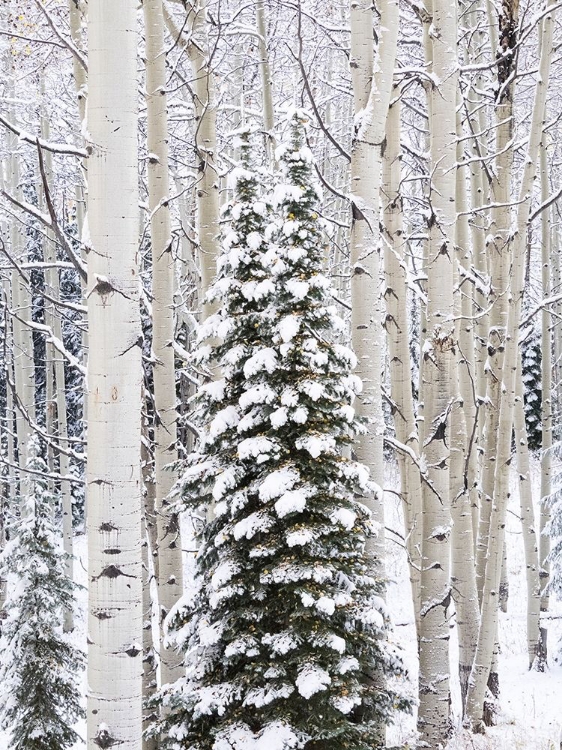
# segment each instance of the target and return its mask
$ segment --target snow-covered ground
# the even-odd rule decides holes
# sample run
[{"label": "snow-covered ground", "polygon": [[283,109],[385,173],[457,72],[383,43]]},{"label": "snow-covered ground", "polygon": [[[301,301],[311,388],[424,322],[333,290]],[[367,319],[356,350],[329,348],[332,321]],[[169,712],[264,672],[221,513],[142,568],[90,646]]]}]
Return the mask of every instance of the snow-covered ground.
[{"label": "snow-covered ground", "polygon": [[[459,714],[460,692],[457,680],[453,678],[452,691],[455,732],[447,746],[447,750],[559,750],[562,746],[562,667],[553,660],[562,634],[562,605],[552,598],[548,622],[549,670],[544,673],[530,672],[527,667],[526,634],[526,591],[524,554],[519,516],[517,488],[514,483],[510,510],[507,521],[507,548],[510,591],[507,614],[500,613],[500,635],[501,645],[500,668],[501,710],[497,726],[488,729],[486,735],[475,735],[462,729]],[[387,536],[387,573],[391,581],[388,591],[388,601],[395,623],[395,638],[404,650],[405,659],[414,685],[417,680],[417,665],[416,646],[406,558],[402,549],[394,540],[395,536],[389,532]],[[413,747],[415,738],[415,716],[401,716],[396,725],[389,732],[389,744]],[[386,493],[386,526],[402,533],[400,501],[394,493]],[[456,631],[453,624],[451,643],[451,675],[456,676]],[[538,487],[538,467],[534,466],[534,488]],[[393,478],[389,471],[386,487],[394,486]]]},{"label": "snow-covered ground", "polygon": [[[558,642],[562,636],[562,604],[552,600],[549,616],[549,670],[542,674],[528,671],[525,633],[526,597],[524,555],[517,507],[518,501],[516,487],[513,487],[511,511],[508,515],[507,533],[510,594],[507,613],[500,615],[501,658],[500,663],[501,709],[498,726],[488,729],[485,736],[473,735],[460,727],[458,683],[453,679],[453,707],[456,730],[446,750],[559,750],[562,746],[562,668],[554,660]],[[403,551],[390,532],[387,536],[388,559],[387,570],[390,581],[388,589],[388,601],[395,623],[395,638],[402,647],[409,670],[414,694],[417,677],[417,657],[406,559]],[[388,736],[389,744],[413,747],[415,739],[415,716],[400,716]],[[86,567],[87,555],[85,535],[81,535],[75,538],[75,575],[77,582],[85,587],[87,582]],[[85,644],[86,589],[78,591],[78,607],[76,627],[71,639],[83,648]],[[402,533],[402,525],[400,503],[395,494],[387,493],[387,527]],[[451,642],[451,672],[456,673],[455,650],[457,646],[454,627]],[[0,732],[0,750],[11,750],[7,737]],[[85,720],[76,727],[81,737],[86,738]],[[389,471],[387,487],[393,486],[393,472]],[[84,697],[86,692],[86,675],[84,672],[83,685]],[[84,744],[77,744],[73,750],[83,748]]]}]

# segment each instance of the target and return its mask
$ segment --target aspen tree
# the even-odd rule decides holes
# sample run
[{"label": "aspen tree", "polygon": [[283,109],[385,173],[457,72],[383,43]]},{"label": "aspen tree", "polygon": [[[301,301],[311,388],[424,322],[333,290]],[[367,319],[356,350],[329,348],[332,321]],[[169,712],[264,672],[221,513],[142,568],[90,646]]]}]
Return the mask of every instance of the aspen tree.
[{"label": "aspen tree", "polygon": [[[456,250],[458,262],[455,271],[455,299],[456,337],[458,344],[458,375],[457,398],[451,413],[451,434],[450,491],[453,526],[452,533],[452,590],[455,603],[459,645],[459,675],[461,691],[461,703],[463,712],[472,663],[477,644],[479,612],[474,560],[474,533],[473,528],[474,506],[478,507],[478,478],[476,432],[477,418],[474,389],[475,367],[475,353],[473,313],[473,285],[471,277],[471,255],[468,213],[467,176],[464,169],[456,167],[456,200],[458,215],[456,223]],[[462,142],[459,138],[457,145],[457,162],[461,163],[463,155]],[[461,136],[461,120],[457,113],[457,131]]]},{"label": "aspen tree", "polygon": [[[381,375],[382,367],[382,301],[380,293],[379,215],[382,153],[396,54],[399,20],[398,2],[391,0],[381,7],[380,35],[376,67],[374,63],[373,36],[373,4],[368,0],[362,0],[350,4],[351,38],[351,65],[355,122],[351,158],[352,227],[350,241],[352,310],[352,344],[358,359],[357,375],[362,379],[363,389],[358,405],[358,413],[369,421],[368,433],[360,438],[357,447],[357,458],[368,466],[376,482],[382,483],[384,421],[382,407]],[[370,507],[381,527],[381,533],[372,545],[381,562],[384,558],[384,519],[382,496],[369,500]]]},{"label": "aspen tree", "polygon": [[[545,306],[541,313],[541,347],[542,357],[541,361],[542,399],[541,405],[542,439],[540,495],[539,550],[539,558],[541,590],[540,612],[545,616],[549,608],[549,595],[547,590],[550,574],[549,556],[550,552],[550,540],[546,532],[550,517],[549,499],[551,490],[553,431],[552,384],[552,346],[551,333],[552,317],[550,312]],[[551,248],[551,222],[550,209],[545,209],[541,216],[541,274],[543,299],[551,296],[551,276],[550,271],[552,255]],[[542,141],[540,158],[541,172],[541,202],[545,203],[549,196],[549,186],[546,142]],[[540,642],[537,655],[537,667],[541,672],[547,668],[547,634],[546,621],[542,620],[540,631]]]},{"label": "aspen tree", "polygon": [[394,424],[397,439],[407,450],[397,450],[401,479],[401,486],[415,617],[419,629],[420,593],[421,506],[421,479],[419,462],[420,448],[414,408],[409,346],[405,246],[402,198],[400,191],[401,168],[400,149],[400,119],[401,107],[399,93],[395,88],[394,93],[396,97],[389,109],[386,127],[386,146],[384,154],[381,194],[383,203],[383,219],[384,233],[383,252],[385,276],[385,288],[384,297],[386,305],[385,327],[389,354],[390,380]]},{"label": "aspen tree", "polygon": [[[192,86],[196,120],[195,142],[198,176],[196,185],[197,229],[202,295],[203,300],[214,276],[219,248],[219,181],[216,163],[216,108],[214,75],[210,65],[210,57],[207,21],[206,0],[189,0],[186,4],[186,23],[179,28],[168,8],[164,5],[164,15],[167,27],[174,38],[186,49],[191,63],[193,79]],[[212,313],[213,308],[207,302],[202,307],[203,318]]]},{"label": "aspen tree", "polygon": [[142,713],[142,589],[140,449],[141,437],[141,334],[139,304],[138,237],[137,72],[137,14],[134,0],[101,0],[89,4],[88,37],[89,63],[88,129],[90,157],[88,161],[88,219],[92,246],[88,256],[88,296],[89,339],[88,380],[88,463],[87,467],[89,579],[88,618],[88,750],[118,746],[124,750],[141,750]]},{"label": "aspen tree", "polygon": [[519,490],[520,510],[525,558],[527,593],[527,647],[529,668],[533,667],[538,656],[539,640],[540,594],[539,562],[537,538],[535,525],[528,442],[523,403],[523,385],[521,377],[521,364],[519,360],[517,369],[516,392],[514,410],[514,428],[517,463],[517,470],[519,481]]},{"label": "aspen tree", "polygon": [[[57,438],[66,449],[68,445],[68,434],[65,373],[64,361],[52,343],[46,342],[46,385],[47,395],[46,412],[47,422],[52,422],[47,428],[48,434],[56,434],[53,425],[55,413],[57,426],[56,431]],[[65,553],[66,574],[72,581],[74,564],[73,555],[73,513],[71,487],[68,479],[61,479],[61,500],[63,520],[63,546]],[[56,300],[60,299],[60,286],[59,271],[56,267],[56,254],[53,233],[47,232],[45,247],[45,260],[53,265],[45,271],[45,282],[52,297]],[[56,339],[63,341],[61,318],[53,304],[46,304],[45,321]],[[70,466],[69,457],[67,451],[59,451],[59,468],[61,477],[68,477]],[[52,155],[48,152],[43,156],[47,185],[52,181]],[[65,610],[64,630],[69,633],[74,627],[73,610]],[[41,118],[42,137],[48,140],[50,136],[50,128],[48,119],[43,111]]]},{"label": "aspen tree", "polygon": [[451,414],[456,398],[456,350],[453,289],[455,254],[454,226],[456,219],[455,184],[456,144],[456,107],[458,72],[457,55],[457,12],[455,0],[433,0],[430,60],[433,80],[429,92],[430,142],[431,167],[429,236],[427,266],[427,337],[422,347],[423,367],[422,395],[425,423],[422,459],[427,467],[427,480],[422,487],[423,511],[420,638],[420,702],[418,716],[418,727],[424,742],[433,748],[442,744],[450,731],[449,714],[450,701],[449,678],[449,630],[448,609],[451,603],[450,558],[451,513],[450,492],[450,464]]},{"label": "aspen tree", "polygon": [[[146,75],[148,182],[152,261],[152,348],[155,360],[153,370],[155,420],[154,433],[154,470],[155,474],[158,570],[158,601],[162,620],[182,595],[182,556],[178,515],[169,512],[168,496],[176,478],[170,466],[177,458],[177,424],[175,370],[173,342],[174,338],[174,261],[172,255],[171,227],[169,201],[168,128],[166,85],[166,61],[164,51],[164,21],[161,0],[144,0]],[[160,667],[162,683],[172,682],[180,676],[181,666],[177,657],[163,640],[160,649]]]},{"label": "aspen tree", "polygon": [[489,533],[481,610],[481,618],[477,650],[472,670],[467,701],[467,714],[475,731],[483,731],[482,715],[486,690],[497,634],[498,610],[497,596],[499,589],[505,537],[505,518],[509,493],[509,466],[511,458],[511,439],[515,398],[518,351],[518,335],[524,283],[525,248],[532,194],[532,189],[543,131],[543,127],[552,53],[554,19],[553,0],[548,0],[546,8],[551,10],[543,19],[540,26],[541,52],[532,113],[529,139],[520,189],[512,248],[511,294],[509,300],[509,314],[505,340],[505,358],[502,381],[505,392],[501,402],[498,430],[503,439],[498,441],[496,467],[494,479],[494,502],[491,508]]},{"label": "aspen tree", "polygon": [[264,3],[264,0],[256,0],[256,14],[257,28],[259,36],[258,45],[260,60],[260,66],[262,81],[262,96],[263,120],[266,142],[266,152],[270,163],[272,162],[275,148],[274,127],[275,126],[273,96],[273,81],[269,56],[267,33],[267,27]]},{"label": "aspen tree", "polygon": [[502,45],[497,48],[497,87],[495,107],[496,137],[496,161],[490,185],[492,208],[488,247],[491,281],[488,303],[490,307],[486,365],[487,383],[482,472],[482,492],[477,549],[477,582],[480,600],[483,590],[491,512],[494,493],[494,479],[499,445],[502,440],[511,441],[510,437],[499,433],[499,416],[501,407],[505,341],[508,313],[508,291],[510,283],[510,268],[512,248],[510,241],[511,217],[511,185],[513,161],[513,136],[514,122],[513,115],[516,63],[515,50],[518,34],[518,20],[519,0],[509,0],[502,4],[499,22]]}]

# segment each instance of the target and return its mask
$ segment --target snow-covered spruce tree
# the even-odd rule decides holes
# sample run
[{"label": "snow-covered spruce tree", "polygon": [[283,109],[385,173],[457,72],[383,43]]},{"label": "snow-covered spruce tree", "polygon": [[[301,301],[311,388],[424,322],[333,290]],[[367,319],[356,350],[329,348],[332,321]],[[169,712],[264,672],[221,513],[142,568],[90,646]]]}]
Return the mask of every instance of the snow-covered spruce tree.
[{"label": "snow-covered spruce tree", "polygon": [[0,557],[0,576],[7,578],[8,586],[0,648],[0,726],[11,734],[10,750],[63,750],[74,745],[79,737],[71,726],[85,713],[80,705],[79,673],[83,669],[84,657],[67,639],[62,631],[64,611],[72,610],[74,603],[74,584],[65,574],[65,554],[60,547],[54,518],[56,497],[48,491],[46,478],[47,466],[39,456],[37,441],[31,440],[28,463],[30,492],[21,500],[21,516],[10,529],[12,536]]},{"label": "snow-covered spruce tree", "polygon": [[522,343],[522,376],[524,392],[525,420],[527,429],[529,449],[536,451],[542,448],[542,414],[541,410],[542,400],[542,384],[541,363],[542,359],[541,340],[539,333],[534,326]]},{"label": "snow-covered spruce tree", "polygon": [[200,388],[197,398],[201,431],[199,447],[178,485],[186,507],[205,510],[214,502],[214,515],[201,534],[195,590],[170,613],[169,624],[185,657],[187,676],[161,696],[168,712],[159,727],[163,747],[175,750],[222,750],[243,749],[370,750],[381,746],[380,726],[391,722],[395,708],[408,708],[408,700],[372,675],[400,676],[402,665],[387,640],[388,621],[373,563],[364,553],[366,539],[373,531],[368,511],[355,497],[372,489],[366,468],[342,454],[359,428],[351,405],[360,384],[351,373],[355,358],[349,349],[332,342],[342,325],[330,303],[329,283],[322,273],[322,240],[316,209],[320,194],[312,179],[311,153],[303,144],[303,116],[297,113],[291,121],[292,141],[282,153],[286,181],[273,191],[280,217],[273,233],[247,159],[238,174],[235,203],[230,209],[231,227],[218,266],[218,278],[210,293],[220,306],[201,331],[201,341],[220,338],[218,345],[201,347],[198,353],[221,364],[223,378]]}]

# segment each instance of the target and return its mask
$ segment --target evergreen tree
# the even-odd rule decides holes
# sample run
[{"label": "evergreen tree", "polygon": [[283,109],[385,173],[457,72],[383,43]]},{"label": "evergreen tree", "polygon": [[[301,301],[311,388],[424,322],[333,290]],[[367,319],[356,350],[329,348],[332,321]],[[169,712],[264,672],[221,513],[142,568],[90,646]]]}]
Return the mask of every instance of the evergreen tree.
[{"label": "evergreen tree", "polygon": [[201,430],[199,452],[191,458],[179,486],[185,507],[212,515],[201,534],[194,593],[180,601],[168,622],[186,659],[187,677],[161,696],[167,712],[159,728],[164,748],[188,750],[284,750],[295,747],[310,750],[372,750],[380,745],[380,725],[391,722],[394,708],[408,708],[408,700],[371,677],[376,674],[399,676],[403,668],[387,641],[388,620],[373,562],[364,556],[365,540],[374,531],[367,510],[355,497],[372,490],[366,468],[343,455],[359,428],[351,405],[360,383],[351,373],[355,358],[350,350],[332,342],[343,325],[330,302],[329,282],[322,273],[322,239],[317,212],[319,191],[312,178],[312,156],[303,143],[303,116],[296,113],[291,121],[292,141],[281,155],[287,180],[273,191],[280,218],[273,228],[268,221],[255,174],[249,171],[246,145],[243,169],[238,171],[235,203],[228,209],[232,230],[226,239],[211,298],[220,301],[219,311],[202,327],[201,340],[220,339],[214,346],[201,346],[198,355],[219,363],[224,377],[201,388],[197,397]]},{"label": "evergreen tree", "polygon": [[540,450],[542,446],[542,375],[541,370],[542,354],[540,333],[533,327],[522,343],[522,377],[524,393],[525,420],[527,429],[529,449],[535,451]]},{"label": "evergreen tree", "polygon": [[10,750],[62,750],[73,745],[79,738],[71,725],[85,713],[80,706],[78,676],[83,666],[83,654],[70,644],[62,632],[63,611],[74,606],[74,583],[65,576],[64,554],[60,548],[54,520],[56,498],[48,492],[47,482],[43,477],[47,472],[46,463],[39,457],[37,441],[33,439],[27,468],[33,473],[28,476],[29,493],[21,500],[21,516],[11,530],[12,536],[0,557],[0,576],[7,578],[8,588],[0,641],[0,725],[11,734]]}]

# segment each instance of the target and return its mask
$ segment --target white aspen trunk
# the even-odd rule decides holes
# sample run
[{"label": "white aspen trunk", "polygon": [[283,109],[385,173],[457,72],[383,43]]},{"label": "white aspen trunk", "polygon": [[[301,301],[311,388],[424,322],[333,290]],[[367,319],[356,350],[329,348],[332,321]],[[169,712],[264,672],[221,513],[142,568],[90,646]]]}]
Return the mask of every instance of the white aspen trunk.
[{"label": "white aspen trunk", "polygon": [[[552,373],[553,383],[551,409],[554,415],[562,414],[562,336],[558,334],[562,312],[562,304],[558,302],[551,307],[552,312],[551,327],[552,325],[553,365]],[[560,293],[562,286],[562,273],[560,257],[560,232],[558,223],[554,222],[551,231],[550,239],[551,247],[550,259],[551,267],[551,289],[556,294]],[[554,209],[551,216],[555,216]]]},{"label": "white aspen trunk", "polygon": [[158,716],[146,709],[146,702],[155,695],[157,687],[157,680],[155,660],[155,651],[153,639],[153,611],[151,591],[152,572],[153,568],[151,561],[157,562],[156,538],[154,517],[155,513],[156,493],[154,467],[147,445],[147,430],[143,430],[143,435],[141,445],[141,459],[144,495],[143,532],[142,552],[143,564],[143,664],[142,689],[143,701],[143,738],[142,750],[157,750],[157,743],[155,738],[145,738],[144,733]]},{"label": "white aspen trunk", "polygon": [[[373,480],[382,486],[384,423],[381,386],[382,368],[382,301],[380,291],[380,272],[379,225],[382,155],[396,54],[399,20],[398,2],[394,0],[384,3],[381,9],[380,33],[376,70],[373,66],[373,7],[371,3],[362,1],[350,5],[351,35],[351,65],[353,87],[355,126],[351,158],[351,186],[353,217],[350,241],[352,310],[351,319],[352,342],[358,361],[356,375],[362,379],[363,389],[358,399],[357,412],[368,422],[367,434],[360,437],[356,444],[357,458],[369,468]],[[381,530],[377,538],[370,541],[369,552],[384,564],[384,513],[382,495],[365,500]]]},{"label": "white aspen trunk", "polygon": [[[12,304],[13,365],[14,369],[16,429],[19,468],[23,471],[19,480],[25,484],[26,476],[24,471],[27,463],[30,432],[29,420],[35,420],[35,372],[32,333],[26,322],[31,320],[32,314],[30,292],[17,270],[11,272]],[[16,220],[11,223],[10,236],[11,253],[19,263],[25,262],[27,255],[24,238]],[[12,148],[10,184],[11,195],[19,195],[19,171],[17,151],[17,145]]]},{"label": "white aspen trunk", "polygon": [[[87,6],[83,0],[68,0],[69,16],[69,23],[72,41],[76,48],[82,50],[82,26],[87,10]],[[73,54],[73,78],[75,86],[80,122],[84,124],[86,116],[87,86],[87,73],[85,68]]]},{"label": "white aspen trunk", "polygon": [[386,130],[386,146],[384,154],[381,196],[383,201],[385,290],[386,313],[385,324],[389,354],[391,396],[393,403],[393,417],[397,440],[410,449],[414,456],[398,450],[397,455],[401,478],[401,492],[404,511],[405,529],[416,624],[419,629],[420,598],[421,504],[421,479],[419,465],[420,450],[413,399],[408,330],[407,287],[402,198],[400,194],[401,167],[400,156],[400,121],[401,105],[399,97],[389,108]]},{"label": "white aspen trunk", "polygon": [[[216,261],[219,251],[219,180],[215,161],[216,151],[216,108],[214,88],[214,75],[209,66],[209,47],[207,31],[206,0],[194,0],[189,11],[191,39],[188,50],[195,79],[194,83],[196,118],[196,132],[195,139],[200,179],[196,187],[197,205],[197,222],[200,258],[202,301],[211,284],[216,272]],[[202,303],[203,318],[213,313],[213,305]]]},{"label": "white aspen trunk", "polygon": [[[480,600],[483,589],[497,457],[500,441],[507,441],[511,446],[511,435],[500,434],[498,428],[502,397],[505,340],[508,315],[508,290],[510,282],[511,246],[510,240],[511,220],[511,179],[513,160],[513,105],[515,82],[510,80],[515,71],[515,61],[510,58],[498,72],[499,99],[496,104],[496,146],[497,156],[491,186],[492,203],[496,206],[492,211],[492,222],[489,235],[493,237],[489,247],[491,282],[488,304],[491,305],[487,345],[488,353],[486,364],[487,383],[482,472],[482,491],[476,559],[477,581]],[[500,24],[505,32],[508,46],[514,45],[517,32],[518,12],[518,0],[511,0],[503,4]],[[488,14],[492,10],[488,2]],[[492,28],[495,35],[495,24]]]},{"label": "white aspen trunk", "polygon": [[142,621],[141,480],[140,452],[141,432],[141,335],[139,301],[138,236],[137,67],[137,5],[131,0],[100,0],[90,4],[88,30],[89,70],[88,125],[91,155],[88,161],[88,216],[92,248],[88,255],[88,305],[90,349],[88,367],[88,456],[87,479],[89,507],[88,520],[89,577],[88,622],[88,750],[117,746],[122,750],[141,750],[142,712]]},{"label": "white aspen trunk", "polygon": [[448,610],[451,598],[450,563],[451,533],[450,472],[451,411],[456,400],[455,315],[453,286],[455,257],[456,185],[455,175],[456,153],[456,105],[458,80],[457,45],[457,10],[455,0],[433,0],[431,70],[434,81],[429,93],[431,174],[430,203],[432,212],[429,223],[428,264],[427,336],[422,349],[424,364],[422,381],[425,423],[422,461],[427,468],[428,483],[422,486],[423,514],[420,642],[420,659],[418,728],[423,741],[436,748],[443,744],[450,731],[449,644],[449,627]]},{"label": "white aspen trunk", "polygon": [[[68,448],[68,435],[65,372],[64,361],[53,345],[48,343],[46,368],[47,372],[47,383],[53,391],[47,397],[47,412],[51,420],[51,429],[53,429],[55,414],[57,427],[56,432],[57,439]],[[69,480],[61,479],[60,483],[63,525],[63,548],[68,556],[65,561],[65,570],[68,577],[73,581],[74,569],[73,516],[71,486]],[[46,303],[46,322],[50,327],[56,339],[63,341],[61,318],[54,306]],[[45,271],[45,279],[50,296],[57,301],[60,297],[60,282],[58,269],[54,265]],[[57,261],[53,234],[48,231],[45,246],[45,259],[53,264]],[[61,477],[68,477],[70,466],[69,458],[66,453],[59,451],[59,469]],[[73,610],[65,610],[63,626],[64,632],[71,632],[74,628],[74,619]],[[47,181],[51,183],[52,171],[52,155],[47,151],[43,156]],[[41,120],[42,135],[48,142],[50,135],[50,127],[47,117],[43,114]]]},{"label": "white aspen trunk", "polygon": [[516,381],[516,393],[514,409],[514,426],[519,488],[520,510],[526,569],[527,599],[527,645],[529,669],[533,667],[537,658],[539,645],[540,595],[539,561],[530,469],[529,452],[524,408],[523,391],[523,385],[521,377],[521,361],[519,357]]},{"label": "white aspen trunk", "polygon": [[[459,214],[456,224],[456,241],[458,256],[458,270],[455,274],[455,304],[457,321],[456,332],[459,353],[458,370],[458,395],[457,402],[451,414],[451,449],[450,490],[453,525],[452,542],[452,588],[456,611],[459,645],[459,676],[461,691],[461,702],[463,713],[471,668],[477,643],[479,610],[474,561],[474,533],[473,528],[474,506],[478,509],[477,434],[475,394],[474,390],[475,370],[475,350],[473,312],[473,286],[468,276],[471,269],[470,234],[468,215],[467,182],[465,171],[457,167],[456,176],[456,201]],[[457,146],[457,161],[462,162],[463,150],[460,140]],[[462,135],[461,118],[457,113],[457,132]]]},{"label": "white aspen trunk", "polygon": [[216,154],[216,111],[214,75],[210,67],[207,25],[206,0],[189,0],[186,5],[187,19],[184,30],[178,28],[170,13],[164,5],[164,16],[166,24],[174,39],[186,48],[191,62],[194,80],[192,85],[194,97],[196,128],[195,139],[198,173],[198,180],[196,185],[197,219],[201,281],[201,293],[198,298],[202,301],[202,317],[206,317],[214,311],[215,306],[203,302],[205,295],[216,273],[216,260],[220,249],[219,214],[219,179],[215,160]]},{"label": "white aspen trunk", "polygon": [[[148,182],[153,274],[152,293],[153,349],[155,360],[153,371],[155,416],[154,441],[158,565],[158,593],[161,623],[182,594],[182,554],[178,515],[169,511],[169,493],[176,479],[176,472],[168,466],[177,460],[177,425],[174,341],[174,260],[172,255],[171,225],[169,203],[168,129],[166,86],[166,65],[162,0],[143,0],[145,27],[147,124]],[[163,638],[160,647],[160,666],[161,684],[175,681],[182,672],[181,661]]]},{"label": "white aspen trunk", "polygon": [[[541,363],[542,385],[542,444],[541,465],[539,559],[542,594],[540,604],[540,611],[544,616],[549,610],[549,596],[547,591],[550,575],[550,565],[548,558],[550,551],[550,538],[544,531],[550,519],[548,499],[551,493],[553,429],[552,398],[553,394],[552,381],[552,342],[551,333],[552,317],[546,306],[541,313],[541,343],[542,359]],[[543,212],[541,219],[542,242],[541,249],[542,279],[542,289],[543,299],[551,296],[550,264],[552,260],[550,229],[550,208]],[[537,670],[544,671],[547,665],[547,620],[543,618],[540,629],[540,641],[537,656]],[[545,202],[549,196],[549,186],[546,144],[541,145],[541,201]]]},{"label": "white aspen trunk", "polygon": [[275,143],[274,130],[275,124],[273,98],[273,80],[271,69],[268,46],[267,33],[267,27],[265,11],[264,0],[257,0],[255,4],[257,28],[259,36],[259,40],[258,44],[262,82],[262,96],[263,118],[264,129],[266,134],[266,147],[269,163],[273,164],[274,159]]},{"label": "white aspen trunk", "polygon": [[[553,39],[554,10],[543,18],[541,29],[541,54],[532,115],[528,148],[525,160],[517,211],[517,218],[513,241],[512,279],[507,332],[505,339],[505,359],[502,386],[505,392],[501,402],[498,434],[504,437],[498,444],[494,489],[494,500],[491,510],[487,557],[482,597],[481,616],[478,645],[470,681],[467,702],[467,713],[476,732],[482,730],[482,715],[487,684],[497,633],[498,611],[498,598],[505,532],[505,518],[509,493],[509,466],[511,458],[511,446],[518,352],[518,336],[522,298],[524,289],[525,249],[533,183],[539,154],[550,71]],[[548,0],[548,7],[552,7],[554,0]]]},{"label": "white aspen trunk", "polygon": [[[426,70],[431,70],[433,62],[433,50],[431,32],[433,21],[433,0],[425,0],[425,8],[421,19],[422,23],[422,41]],[[424,394],[424,380],[425,358],[420,355],[419,360],[418,389],[418,402],[417,406],[418,416],[418,430],[420,445],[424,444],[426,433]],[[425,150],[429,155],[431,134],[430,129],[432,100],[431,93],[431,84],[429,80],[423,83],[426,94],[426,102],[428,121],[428,128],[425,139]],[[419,342],[421,347],[427,335],[427,307],[423,299],[419,306]],[[422,258],[421,262],[423,279],[427,279],[428,271],[429,245],[429,239],[424,239],[422,243]],[[422,188],[423,198],[429,202],[430,192],[430,185],[429,176],[430,168],[427,164],[428,178]],[[427,295],[427,282],[422,287]]]}]

